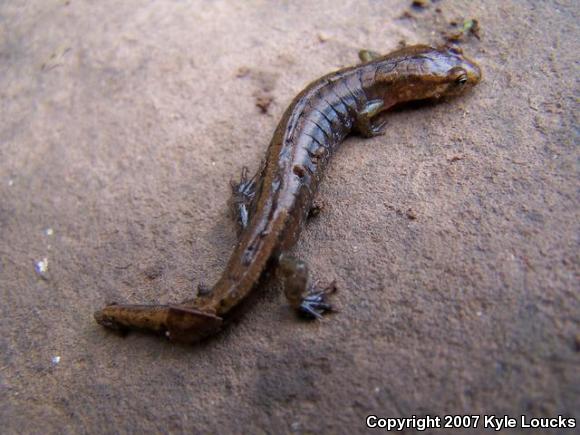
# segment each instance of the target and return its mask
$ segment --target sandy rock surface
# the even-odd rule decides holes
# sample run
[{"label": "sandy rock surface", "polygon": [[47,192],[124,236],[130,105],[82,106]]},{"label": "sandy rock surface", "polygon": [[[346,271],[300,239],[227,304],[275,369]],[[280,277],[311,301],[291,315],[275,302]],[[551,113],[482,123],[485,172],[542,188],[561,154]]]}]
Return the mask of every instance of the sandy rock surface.
[{"label": "sandy rock surface", "polygon": [[[140,1],[20,0],[0,3],[0,419],[3,433],[361,433],[367,414],[386,416],[481,414],[579,417],[580,393],[578,131],[578,5],[571,1],[439,1],[422,10],[410,9],[410,1]],[[256,169],[286,104],[309,82],[330,71],[356,62],[359,47],[386,52],[406,43],[439,43],[450,21],[478,18],[482,40],[470,36],[462,46],[484,69],[484,81],[470,95],[445,103],[390,114],[387,135],[368,140],[350,137],[334,158],[318,195],[325,210],[307,226],[293,254],[307,261],[320,281],[337,280],[339,313],[320,323],[300,323],[286,305],[278,284],[269,282],[242,320],[214,339],[194,347],[179,346],[148,335],[115,336],[94,323],[91,313],[108,301],[145,303],[179,301],[196,293],[197,284],[217,281],[236,239],[227,207],[230,179],[237,179],[243,166]]]}]

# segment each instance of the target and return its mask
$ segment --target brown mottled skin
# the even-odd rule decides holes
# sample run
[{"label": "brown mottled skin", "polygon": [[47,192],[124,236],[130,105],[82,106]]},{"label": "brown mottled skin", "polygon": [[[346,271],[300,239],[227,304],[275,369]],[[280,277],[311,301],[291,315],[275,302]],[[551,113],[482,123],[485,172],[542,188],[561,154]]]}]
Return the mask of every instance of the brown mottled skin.
[{"label": "brown mottled skin", "polygon": [[275,266],[284,283],[286,296],[291,305],[313,319],[332,308],[326,301],[327,290],[315,290],[309,285],[307,265],[285,254],[295,243],[307,218],[322,175],[330,157],[347,135],[355,131],[369,138],[381,134],[384,123],[376,122],[377,115],[399,103],[458,95],[476,85],[481,79],[480,68],[455,48],[445,47],[436,48],[418,45],[404,48],[385,56],[364,52],[366,62],[331,73],[313,82],[297,95],[280,120],[268,149],[265,162],[258,175],[249,181],[243,173],[241,184],[234,186],[234,204],[238,212],[241,229],[239,240],[221,277],[208,294],[174,305],[110,305],[95,313],[96,322],[113,329],[142,329],[160,333],[175,341],[194,342],[216,333],[231,314],[250,294],[268,267]]}]

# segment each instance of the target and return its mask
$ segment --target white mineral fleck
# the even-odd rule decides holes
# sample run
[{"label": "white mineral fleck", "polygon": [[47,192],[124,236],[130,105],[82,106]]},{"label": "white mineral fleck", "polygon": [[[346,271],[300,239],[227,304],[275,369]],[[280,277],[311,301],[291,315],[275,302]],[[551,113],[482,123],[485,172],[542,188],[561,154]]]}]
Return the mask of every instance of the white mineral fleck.
[{"label": "white mineral fleck", "polygon": [[44,274],[47,272],[48,268],[48,260],[46,257],[41,260],[36,262],[35,267],[36,267],[36,271],[40,274]]}]

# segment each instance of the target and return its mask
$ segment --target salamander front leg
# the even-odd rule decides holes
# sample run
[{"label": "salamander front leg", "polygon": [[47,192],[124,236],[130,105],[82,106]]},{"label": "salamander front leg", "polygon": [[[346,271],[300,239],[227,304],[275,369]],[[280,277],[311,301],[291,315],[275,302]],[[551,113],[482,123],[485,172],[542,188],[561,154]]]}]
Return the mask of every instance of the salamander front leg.
[{"label": "salamander front leg", "polygon": [[323,210],[325,206],[323,202],[320,200],[315,199],[312,203],[312,204],[308,213],[308,218],[311,219],[316,217],[320,215],[320,214]]},{"label": "salamander front leg", "polygon": [[238,225],[240,230],[245,228],[248,224],[250,217],[251,204],[255,196],[257,173],[252,178],[248,178],[248,168],[243,166],[240,182],[231,182],[232,194],[231,206],[233,215]]},{"label": "salamander front leg", "polygon": [[321,319],[323,314],[326,312],[334,311],[331,305],[328,301],[328,296],[336,291],[336,286],[334,282],[324,289],[320,289],[316,286],[310,283],[307,265],[304,262],[283,254],[279,257],[278,273],[282,280],[286,297],[291,306],[297,310],[299,314],[312,319]]},{"label": "salamander front leg", "polygon": [[375,51],[365,49],[361,49],[358,54],[360,60],[364,63],[369,62],[378,58],[381,57],[381,54]]},{"label": "salamander front leg", "polygon": [[384,101],[380,100],[372,100],[367,102],[365,106],[358,114],[355,125],[356,128],[361,135],[368,138],[378,136],[384,134],[384,128],[386,124],[386,121],[373,122],[372,119],[385,109]]}]

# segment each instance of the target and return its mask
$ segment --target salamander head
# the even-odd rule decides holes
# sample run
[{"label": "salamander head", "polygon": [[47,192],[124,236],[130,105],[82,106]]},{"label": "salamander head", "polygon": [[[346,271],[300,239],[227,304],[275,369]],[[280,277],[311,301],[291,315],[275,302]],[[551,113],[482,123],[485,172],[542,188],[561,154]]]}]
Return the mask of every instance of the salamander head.
[{"label": "salamander head", "polygon": [[440,68],[441,74],[434,74],[442,83],[447,85],[442,95],[447,96],[459,95],[467,91],[476,85],[481,81],[482,75],[480,67],[474,62],[463,55],[463,51],[457,47],[449,47],[445,46],[434,51],[432,68],[434,72],[438,68]]},{"label": "salamander head", "polygon": [[403,48],[385,57],[384,69],[380,67],[385,73],[382,77],[387,81],[391,80],[394,89],[396,102],[401,102],[460,95],[466,92],[480,82],[482,75],[481,70],[477,64],[463,55],[462,49],[455,47],[445,46],[436,48],[422,45],[417,45]]}]

